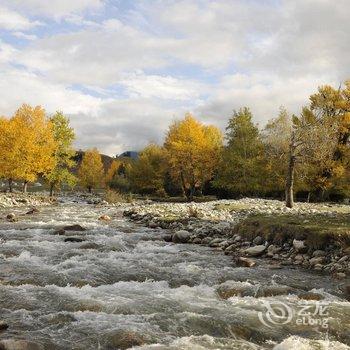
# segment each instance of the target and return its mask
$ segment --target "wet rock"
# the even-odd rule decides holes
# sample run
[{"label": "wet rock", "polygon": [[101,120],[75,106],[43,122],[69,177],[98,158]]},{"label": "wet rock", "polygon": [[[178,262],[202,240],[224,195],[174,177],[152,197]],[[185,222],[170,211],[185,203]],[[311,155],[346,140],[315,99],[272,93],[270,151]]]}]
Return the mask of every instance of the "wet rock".
[{"label": "wet rock", "polygon": [[293,246],[296,251],[300,253],[305,253],[307,251],[307,247],[305,243],[306,242],[302,240],[298,240],[294,239],[293,242]]},{"label": "wet rock", "polygon": [[68,237],[64,239],[64,242],[70,242],[79,243],[84,241],[84,239],[77,237]]},{"label": "wet rock", "polygon": [[103,215],[101,215],[98,220],[103,221],[111,221],[111,217],[105,214]]},{"label": "wet rock", "polygon": [[335,277],[338,279],[342,279],[346,278],[346,274],[342,272],[339,272],[335,274]]},{"label": "wet rock", "polygon": [[298,294],[298,296],[300,299],[307,300],[317,300],[315,301],[323,300],[324,298],[324,296],[318,293],[309,291],[307,292],[303,292]]},{"label": "wet rock", "polygon": [[259,290],[257,294],[258,297],[268,297],[280,295],[285,295],[289,294],[293,291],[292,288],[291,288],[287,286],[282,286],[276,285],[274,286],[264,286],[261,288]]},{"label": "wet rock", "polygon": [[78,224],[73,224],[75,225],[70,225],[63,227],[63,230],[68,231],[86,231],[86,228],[85,228]]},{"label": "wet rock", "polygon": [[236,262],[237,266],[250,267],[254,267],[256,264],[257,263],[253,260],[248,258],[242,257],[238,257],[236,260]]},{"label": "wet rock", "polygon": [[266,246],[264,245],[258,245],[256,246],[250,247],[244,250],[244,253],[249,256],[258,256],[262,255],[265,251],[266,250]]},{"label": "wet rock", "polygon": [[254,294],[254,290],[252,290],[252,286],[250,284],[242,282],[231,281],[227,281],[221,284],[220,284],[216,290],[216,291],[220,298],[224,299],[228,299],[234,296],[240,296],[238,297],[252,295]]},{"label": "wet rock", "polygon": [[41,212],[38,210],[40,209],[38,209],[34,207],[32,208],[27,212],[26,211],[26,215],[30,215]]},{"label": "wet rock", "polygon": [[78,248],[83,249],[94,249],[96,250],[100,248],[101,246],[98,244],[94,242],[88,242],[83,244]]},{"label": "wet rock", "polygon": [[0,331],[3,331],[9,328],[9,325],[7,323],[0,321]]},{"label": "wet rock", "polygon": [[158,224],[156,222],[152,221],[150,221],[148,225],[148,227],[152,228],[153,229],[157,228],[158,226]]},{"label": "wet rock", "polygon": [[63,229],[57,229],[51,234],[56,235],[65,235],[65,230]]},{"label": "wet rock", "polygon": [[164,241],[167,242],[172,242],[172,235],[168,234],[168,235],[163,236]]},{"label": "wet rock", "polygon": [[107,344],[107,349],[110,350],[114,349],[113,350],[117,349],[124,350],[132,348],[137,346],[141,346],[145,344],[146,340],[145,340],[144,336],[134,331],[126,330],[119,330],[112,335],[108,337]]},{"label": "wet rock", "polygon": [[44,348],[38,344],[29,341],[23,340],[18,340],[6,339],[0,341],[0,350],[41,350]]},{"label": "wet rock", "polygon": [[192,243],[197,244],[201,244],[202,242],[203,241],[199,238],[197,237],[193,239]]},{"label": "wet rock", "polygon": [[189,240],[191,235],[188,231],[184,230],[180,230],[176,232],[175,232],[172,237],[172,242],[177,243],[187,243]]}]

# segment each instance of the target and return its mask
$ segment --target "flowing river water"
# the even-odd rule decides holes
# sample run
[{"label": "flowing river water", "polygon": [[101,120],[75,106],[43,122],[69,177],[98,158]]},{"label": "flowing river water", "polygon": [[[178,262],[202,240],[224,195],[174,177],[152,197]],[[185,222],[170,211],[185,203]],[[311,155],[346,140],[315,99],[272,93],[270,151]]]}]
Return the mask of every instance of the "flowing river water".
[{"label": "flowing river water", "polygon": [[[1,220],[0,228],[0,319],[9,325],[8,329],[0,332],[0,339],[24,339],[41,345],[43,349],[61,350],[66,349],[86,350],[91,349],[125,349],[134,345],[136,349],[195,349],[279,349],[350,349],[350,305],[339,292],[339,281],[315,273],[287,268],[274,270],[263,264],[254,268],[235,267],[231,258],[214,249],[197,245],[168,243],[163,241],[164,230],[144,228],[123,218],[121,209],[110,207],[99,207],[82,203],[65,203],[57,206],[40,207],[40,213],[20,216],[19,222],[11,223]],[[235,281],[243,291],[242,295],[223,300],[216,292],[218,285],[228,280]],[[258,289],[265,285],[272,286],[288,285],[295,293],[275,296],[258,297]],[[66,232],[65,236],[53,234],[58,228],[78,223],[88,230],[80,232]],[[297,294],[303,291],[314,291],[325,298],[321,301],[299,299]],[[286,317],[278,318],[267,308],[273,304],[279,306]],[[111,222],[97,221],[101,213],[112,216]],[[68,235],[81,238],[84,242],[64,242]],[[17,215],[25,213],[25,208],[11,210]],[[10,211],[2,209],[0,214],[3,218]]]}]

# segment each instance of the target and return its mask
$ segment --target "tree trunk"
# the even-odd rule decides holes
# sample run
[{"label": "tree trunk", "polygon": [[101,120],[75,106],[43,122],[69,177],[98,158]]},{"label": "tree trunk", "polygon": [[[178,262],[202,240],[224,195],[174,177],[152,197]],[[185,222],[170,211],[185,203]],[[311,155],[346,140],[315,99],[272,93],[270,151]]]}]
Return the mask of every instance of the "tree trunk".
[{"label": "tree trunk", "polygon": [[12,193],[13,191],[13,179],[9,178],[11,179],[8,179],[9,192]]},{"label": "tree trunk", "polygon": [[88,192],[91,193],[92,193],[92,187],[89,186],[88,188]]},{"label": "tree trunk", "polygon": [[311,190],[310,192],[309,190],[307,198],[307,203],[310,203],[311,194]]},{"label": "tree trunk", "polygon": [[54,189],[54,183],[51,183],[50,186],[50,195],[48,196],[53,197]]},{"label": "tree trunk", "polygon": [[294,135],[292,135],[292,136],[289,153],[289,161],[287,174],[286,185],[286,206],[290,208],[294,207],[294,176],[296,159],[295,152],[295,148],[296,148],[294,140]]},{"label": "tree trunk", "polygon": [[194,195],[195,191],[195,187],[193,186],[191,186],[188,192],[187,198],[189,202],[192,202],[193,200]]},{"label": "tree trunk", "polygon": [[23,193],[27,193],[27,191],[28,181],[24,181],[23,188]]}]

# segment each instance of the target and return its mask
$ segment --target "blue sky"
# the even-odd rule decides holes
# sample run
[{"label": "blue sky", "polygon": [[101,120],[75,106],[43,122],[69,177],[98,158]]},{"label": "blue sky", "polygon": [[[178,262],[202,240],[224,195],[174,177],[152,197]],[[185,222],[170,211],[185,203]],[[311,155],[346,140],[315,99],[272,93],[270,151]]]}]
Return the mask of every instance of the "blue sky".
[{"label": "blue sky", "polygon": [[22,102],[44,106],[49,114],[60,109],[69,116],[77,134],[76,146],[83,149],[96,146],[103,152],[112,155],[131,149],[140,149],[150,141],[161,142],[170,122],[189,111],[205,123],[212,123],[223,129],[233,110],[247,105],[252,109],[256,123],[262,126],[267,120],[276,116],[281,105],[296,114],[319,85],[329,83],[337,86],[349,77],[350,58],[348,45],[350,29],[348,18],[350,3],[346,0],[333,1],[327,0],[260,1],[228,0],[207,1],[201,0],[172,1],[148,0],[141,1],[109,0],[0,0],[0,87],[2,94],[0,113],[9,117]]}]

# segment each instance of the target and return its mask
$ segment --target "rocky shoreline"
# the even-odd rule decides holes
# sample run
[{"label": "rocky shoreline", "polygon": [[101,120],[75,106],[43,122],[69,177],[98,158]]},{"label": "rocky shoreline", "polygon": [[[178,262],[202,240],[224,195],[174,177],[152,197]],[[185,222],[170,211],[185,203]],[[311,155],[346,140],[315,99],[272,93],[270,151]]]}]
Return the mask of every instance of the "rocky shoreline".
[{"label": "rocky shoreline", "polygon": [[25,194],[21,193],[0,193],[0,208],[22,207],[26,207],[30,206],[34,207],[44,205],[50,205],[56,202],[56,199],[52,198],[45,194],[29,193]]},{"label": "rocky shoreline", "polygon": [[[283,215],[307,222],[310,217],[327,220],[337,220],[338,215],[349,215],[350,209],[347,205],[315,204],[299,203],[292,209],[285,208],[283,203],[279,201],[246,198],[241,200],[230,200],[201,203],[187,203],[175,204],[169,203],[155,204],[155,203],[136,205],[132,208],[124,211],[124,215],[134,221],[153,229],[160,228],[167,229],[170,234],[164,235],[164,240],[175,243],[185,243],[200,244],[221,250],[227,255],[232,256],[234,263],[238,266],[252,267],[258,265],[262,258],[267,259],[271,267],[277,269],[283,266],[300,267],[330,274],[337,279],[347,281],[350,276],[350,247],[335,236],[323,242],[322,249],[310,245],[306,237],[300,237],[300,234],[288,234],[278,233],[279,240],[275,240],[270,233],[266,236],[259,234],[259,218],[251,223],[248,236],[240,227],[248,218],[263,214],[268,216],[272,222]],[[339,217],[339,226],[343,218]]]}]

